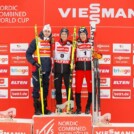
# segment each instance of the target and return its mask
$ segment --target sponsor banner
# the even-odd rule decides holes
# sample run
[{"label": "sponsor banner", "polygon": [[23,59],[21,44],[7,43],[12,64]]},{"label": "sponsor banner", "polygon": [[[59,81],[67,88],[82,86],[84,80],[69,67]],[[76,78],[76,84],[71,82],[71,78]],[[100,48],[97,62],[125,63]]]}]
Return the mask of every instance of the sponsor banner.
[{"label": "sponsor banner", "polygon": [[134,132],[134,124],[133,126],[131,125],[127,126],[123,124],[121,125],[120,123],[120,126],[116,127],[118,126],[112,127],[113,126],[101,127],[94,127],[93,130],[94,134],[133,134]]},{"label": "sponsor banner", "polygon": [[9,73],[9,67],[5,65],[1,65],[0,68],[0,76],[3,76],[1,77],[6,76],[7,77]]},{"label": "sponsor banner", "polygon": [[8,89],[0,89],[0,98],[5,99],[9,98],[8,97]]},{"label": "sponsor banner", "polygon": [[97,49],[100,53],[104,54],[102,53],[110,53],[112,51],[112,47],[111,46],[113,45],[109,44],[97,44],[96,47],[97,45]]},{"label": "sponsor banner", "polygon": [[113,66],[113,76],[131,76],[131,67],[129,66]]},{"label": "sponsor banner", "polygon": [[0,64],[4,65],[2,64],[8,64],[8,55],[0,55]]},{"label": "sponsor banner", "polygon": [[99,64],[111,64],[111,55],[102,55],[102,57],[99,61]]},{"label": "sponsor banner", "polygon": [[28,66],[10,66],[10,75],[13,76],[28,76],[29,74],[29,70]]},{"label": "sponsor banner", "polygon": [[53,116],[55,115],[47,116],[48,115],[44,116],[33,116],[34,124],[34,131],[33,129],[34,134],[45,134],[49,133],[54,134],[64,134],[62,133],[74,134],[78,133],[85,134],[92,134],[91,120],[91,116],[90,115],[86,116],[88,115],[79,115],[81,116],[75,115],[68,115],[64,114],[64,115],[65,116],[61,115],[56,116],[58,115]]},{"label": "sponsor banner", "polygon": [[10,43],[10,53],[25,53],[28,48],[28,43]]},{"label": "sponsor banner", "polygon": [[8,78],[0,78],[0,87],[8,87]]},{"label": "sponsor banner", "polygon": [[[3,26],[24,26],[22,27],[27,26],[34,26],[36,21],[36,24],[40,25],[44,24],[43,21],[44,17],[40,17],[39,16],[38,14],[42,14],[42,16],[43,16],[44,10],[44,1],[42,0],[40,0],[40,2],[37,0],[34,1],[34,4],[31,4],[31,1],[28,0],[26,3],[24,3],[21,1],[10,1],[12,2],[5,1],[1,1],[0,10],[0,25]],[[29,6],[29,4],[31,9],[29,13]]]},{"label": "sponsor banner", "polygon": [[101,89],[100,92],[100,98],[105,99],[110,99],[111,98],[110,89]]},{"label": "sponsor banner", "polygon": [[12,54],[10,57],[10,63],[11,65],[16,64],[16,65],[19,64],[19,65],[24,64],[29,64],[26,59],[26,55],[25,54],[21,54],[17,53],[19,54]]},{"label": "sponsor banner", "polygon": [[110,77],[111,73],[111,66],[105,65],[100,65],[99,70],[101,78],[102,77]]},{"label": "sponsor banner", "polygon": [[127,89],[122,90],[124,89],[113,89],[112,94],[112,98],[115,99],[131,99],[131,90]]},{"label": "sponsor banner", "polygon": [[[31,134],[32,132],[32,121],[30,121],[27,119],[13,119],[13,121],[6,121],[8,120],[0,122],[0,134]],[[8,124],[8,128],[7,126]]]},{"label": "sponsor banner", "polygon": [[110,87],[110,78],[100,78],[100,87]]},{"label": "sponsor banner", "polygon": [[10,89],[10,98],[13,99],[28,99],[29,97],[29,89]]},{"label": "sponsor banner", "polygon": [[[127,65],[131,65],[132,59],[132,58],[129,53],[128,56],[126,53],[125,55],[119,54],[121,55],[117,54],[118,55],[113,54],[113,59],[112,60],[113,64],[118,65],[125,65],[123,64]],[[133,61],[133,63],[134,63],[134,62]]]},{"label": "sponsor banner", "polygon": [[0,54],[7,54],[9,51],[9,45],[7,44],[1,44],[0,42]]},{"label": "sponsor banner", "polygon": [[30,87],[30,79],[28,77],[22,78],[20,77],[19,79],[15,77],[11,77],[9,83],[10,87],[18,88],[16,87],[22,88],[26,88]]},{"label": "sponsor banner", "polygon": [[121,77],[116,77],[112,78],[112,88],[124,88],[122,89],[127,88],[132,88],[132,79],[131,78]]},{"label": "sponsor banner", "polygon": [[131,53],[131,44],[127,44],[119,43],[113,43],[113,53]]},{"label": "sponsor banner", "polygon": [[[91,1],[83,1],[85,2],[78,0],[65,0],[64,2],[68,4],[65,4],[59,0],[56,1],[56,3],[52,0],[46,0],[45,3],[45,22],[51,22],[51,25],[56,26],[64,26],[67,24],[71,25],[69,26],[74,26],[74,25],[78,26],[85,25],[83,26],[87,26],[90,24],[99,24],[102,26],[133,26],[134,18],[133,4],[132,1],[129,0],[129,6],[126,1],[126,3],[121,1],[122,0],[116,1],[109,1],[108,3],[106,2],[101,1],[97,2]],[[55,13],[55,17],[50,17],[53,16],[53,13]],[[109,7],[109,5],[112,5],[112,7]],[[51,9],[51,13],[50,11],[49,9]],[[53,2],[54,3],[54,7],[53,4]],[[56,21],[59,20],[58,22]],[[56,16],[56,20],[55,18]]]}]

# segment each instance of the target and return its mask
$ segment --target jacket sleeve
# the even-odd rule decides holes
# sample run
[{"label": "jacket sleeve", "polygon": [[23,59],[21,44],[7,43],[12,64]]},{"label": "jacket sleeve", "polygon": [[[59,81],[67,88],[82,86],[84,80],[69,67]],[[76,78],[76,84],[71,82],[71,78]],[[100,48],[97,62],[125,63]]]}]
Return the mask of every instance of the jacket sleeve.
[{"label": "jacket sleeve", "polygon": [[27,61],[31,63],[33,65],[35,62],[33,55],[34,51],[35,53],[36,47],[36,43],[35,38],[30,44],[26,52],[26,57]]}]

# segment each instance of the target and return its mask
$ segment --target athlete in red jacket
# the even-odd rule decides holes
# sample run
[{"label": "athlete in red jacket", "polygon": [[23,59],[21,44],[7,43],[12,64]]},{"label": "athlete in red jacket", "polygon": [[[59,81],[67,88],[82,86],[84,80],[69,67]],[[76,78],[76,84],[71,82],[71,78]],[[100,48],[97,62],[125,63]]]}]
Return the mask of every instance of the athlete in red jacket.
[{"label": "athlete in red jacket", "polygon": [[76,89],[75,94],[76,102],[76,106],[77,108],[75,113],[77,114],[81,114],[81,92],[83,80],[84,76],[86,78],[88,94],[88,97],[86,106],[85,110],[85,114],[89,114],[90,110],[90,106],[92,102],[92,91],[91,74],[91,46],[90,39],[88,37],[88,33],[86,28],[84,27],[80,27],[78,33],[79,38],[78,38],[77,42],[76,55],[76,64],[75,68],[76,72]]}]

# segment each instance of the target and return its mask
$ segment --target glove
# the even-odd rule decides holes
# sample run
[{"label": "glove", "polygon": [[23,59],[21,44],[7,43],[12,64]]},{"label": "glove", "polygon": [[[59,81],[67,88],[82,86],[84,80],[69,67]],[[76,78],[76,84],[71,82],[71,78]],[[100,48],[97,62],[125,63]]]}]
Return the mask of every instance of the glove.
[{"label": "glove", "polygon": [[99,53],[95,51],[93,53],[93,58],[100,59],[102,58],[102,54]]},{"label": "glove", "polygon": [[41,65],[38,63],[36,62],[32,65],[36,66],[37,69],[41,68]]}]

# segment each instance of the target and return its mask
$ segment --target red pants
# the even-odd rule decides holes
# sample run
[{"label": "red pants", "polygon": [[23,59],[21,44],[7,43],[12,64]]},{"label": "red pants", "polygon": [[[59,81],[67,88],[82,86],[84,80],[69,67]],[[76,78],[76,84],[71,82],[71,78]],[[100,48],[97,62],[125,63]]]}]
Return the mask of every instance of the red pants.
[{"label": "red pants", "polygon": [[92,90],[92,85],[91,74],[91,70],[84,71],[82,70],[76,70],[76,89],[75,93],[81,93],[82,85],[84,76],[86,79],[88,92],[90,92],[91,94]]}]

